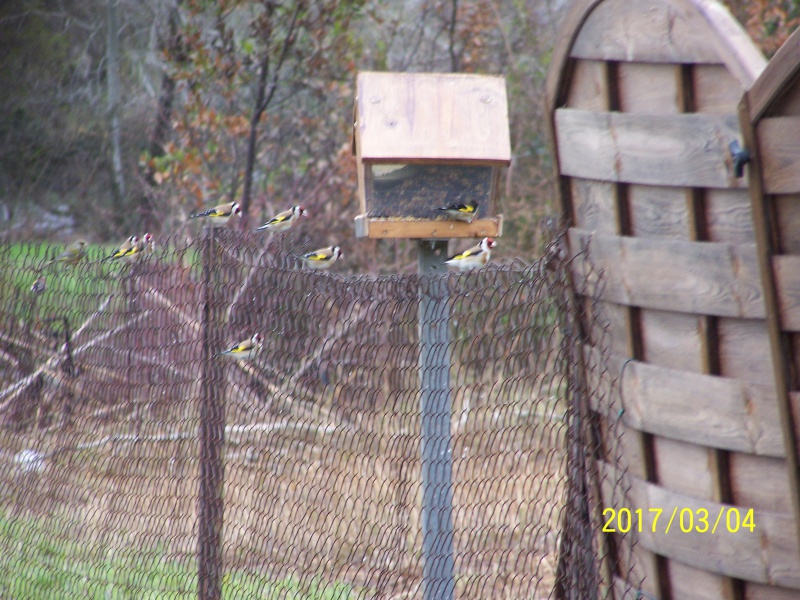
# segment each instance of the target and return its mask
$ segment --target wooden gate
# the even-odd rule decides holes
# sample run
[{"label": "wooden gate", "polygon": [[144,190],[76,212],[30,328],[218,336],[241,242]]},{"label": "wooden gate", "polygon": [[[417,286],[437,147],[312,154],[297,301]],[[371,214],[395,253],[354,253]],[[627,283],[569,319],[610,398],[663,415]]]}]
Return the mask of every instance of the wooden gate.
[{"label": "wooden gate", "polygon": [[[610,557],[605,569],[606,591],[614,597],[693,598],[795,598],[800,587],[800,562],[786,450],[788,410],[779,407],[747,176],[736,177],[729,144],[743,141],[737,113],[741,97],[766,67],[764,58],[727,10],[711,0],[578,0],[567,17],[547,83],[561,204],[570,227],[568,236],[577,290],[585,288],[588,273],[602,271],[598,321],[585,324],[587,365],[607,364],[618,379],[618,399],[625,411],[609,411],[607,398],[597,392],[591,400],[591,414],[600,432],[601,452],[597,464],[603,496],[595,516],[611,505],[608,482],[624,481],[634,522],[629,535],[601,534],[601,550]],[[800,280],[794,276],[781,296],[785,330],[800,331]],[[795,270],[800,249],[800,210],[787,208],[792,245],[774,264]],[[620,428],[624,475],[603,434]],[[592,369],[585,370],[590,391],[600,385]],[[606,320],[608,344],[601,344],[599,318]],[[800,192],[796,150],[792,194]],[[800,146],[800,129],[783,139]],[[798,115],[800,92],[788,105]]]}]

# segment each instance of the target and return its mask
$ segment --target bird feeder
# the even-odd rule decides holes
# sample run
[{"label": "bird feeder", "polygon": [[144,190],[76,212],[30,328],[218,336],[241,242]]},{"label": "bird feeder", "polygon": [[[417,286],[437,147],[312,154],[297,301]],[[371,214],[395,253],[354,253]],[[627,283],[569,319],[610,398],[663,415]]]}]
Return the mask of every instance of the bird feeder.
[{"label": "bird feeder", "polygon": [[[355,220],[356,237],[437,239],[499,236],[502,232],[502,216],[497,213],[501,169],[509,165],[511,157],[505,80],[501,77],[464,74],[441,74],[361,72],[357,77],[353,147],[357,159],[360,213]],[[474,218],[469,222],[452,219],[436,208],[477,202]]]}]

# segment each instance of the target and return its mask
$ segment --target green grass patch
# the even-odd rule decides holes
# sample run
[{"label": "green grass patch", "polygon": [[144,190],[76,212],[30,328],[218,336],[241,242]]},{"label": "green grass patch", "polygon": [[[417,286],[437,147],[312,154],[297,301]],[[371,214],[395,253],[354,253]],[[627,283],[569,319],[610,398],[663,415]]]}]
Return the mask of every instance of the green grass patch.
[{"label": "green grass patch", "polygon": [[[161,547],[148,550],[137,547],[103,548],[100,542],[88,544],[62,537],[65,530],[55,519],[16,519],[0,517],[0,595],[5,600],[60,600],[67,598],[106,600],[153,600],[167,598],[174,600],[197,599],[196,560],[177,559]],[[227,600],[244,599],[346,600],[357,597],[352,587],[342,583],[329,584],[317,579],[305,582],[292,577],[277,581],[256,573],[233,570],[223,576],[222,598]],[[109,545],[124,546],[124,541],[110,534]]]}]

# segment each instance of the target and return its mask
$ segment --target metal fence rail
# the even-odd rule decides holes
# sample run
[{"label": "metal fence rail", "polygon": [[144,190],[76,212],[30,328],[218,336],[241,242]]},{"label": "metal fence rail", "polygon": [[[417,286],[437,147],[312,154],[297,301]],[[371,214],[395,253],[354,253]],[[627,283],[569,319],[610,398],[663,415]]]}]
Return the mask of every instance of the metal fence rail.
[{"label": "metal fence rail", "polygon": [[[170,240],[137,262],[118,266],[94,254],[75,267],[48,266],[44,292],[29,290],[46,258],[44,249],[34,244],[0,244],[0,597],[5,598],[375,598],[422,598],[423,509],[420,404],[420,297],[446,292],[446,336],[424,352],[438,360],[449,354],[452,552],[455,598],[585,598],[606,591],[617,565],[603,565],[603,548],[597,548],[597,478],[591,455],[596,452],[578,371],[580,333],[571,324],[577,307],[571,302],[566,267],[551,256],[532,264],[493,264],[477,272],[428,276],[350,277],[302,270],[281,242],[266,243],[265,238],[220,229],[193,243]],[[244,363],[214,354],[256,333],[263,335],[263,351]]]}]

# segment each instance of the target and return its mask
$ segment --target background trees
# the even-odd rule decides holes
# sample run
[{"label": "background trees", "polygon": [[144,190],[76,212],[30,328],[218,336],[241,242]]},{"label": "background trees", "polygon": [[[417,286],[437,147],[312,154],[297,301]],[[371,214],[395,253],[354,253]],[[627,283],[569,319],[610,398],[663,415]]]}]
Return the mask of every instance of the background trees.
[{"label": "background trees", "polygon": [[[3,228],[18,237],[72,235],[78,230],[95,241],[125,237],[131,230],[196,233],[184,216],[199,206],[236,198],[247,208],[249,225],[292,204],[303,203],[313,215],[297,233],[298,242],[318,245],[347,239],[349,267],[355,270],[402,270],[414,266],[410,243],[352,240],[352,218],[357,213],[355,167],[350,150],[354,81],[357,70],[462,71],[505,74],[509,93],[514,161],[507,173],[501,205],[506,217],[506,233],[497,255],[530,255],[540,249],[539,221],[554,212],[552,166],[544,118],[544,81],[558,23],[568,3],[562,0],[8,0],[0,5],[0,75],[5,87],[0,99],[0,208]],[[797,24],[800,11],[796,0],[746,2],[730,0],[730,7],[768,54],[774,51]]]}]

